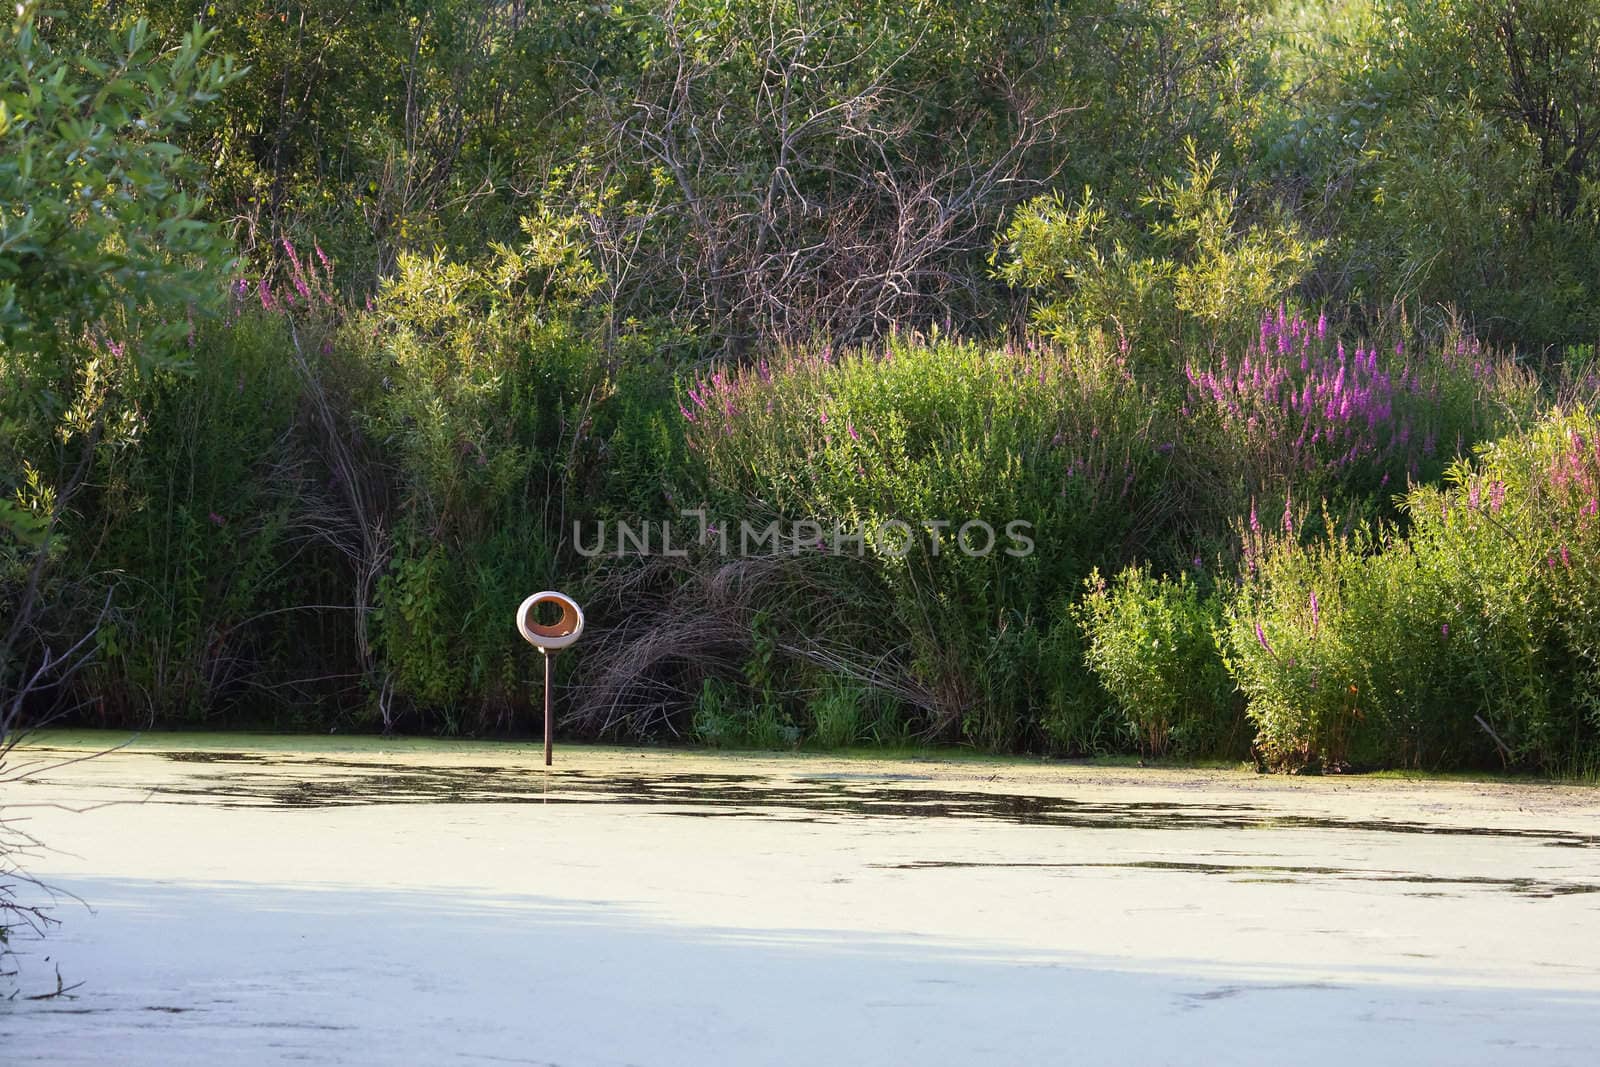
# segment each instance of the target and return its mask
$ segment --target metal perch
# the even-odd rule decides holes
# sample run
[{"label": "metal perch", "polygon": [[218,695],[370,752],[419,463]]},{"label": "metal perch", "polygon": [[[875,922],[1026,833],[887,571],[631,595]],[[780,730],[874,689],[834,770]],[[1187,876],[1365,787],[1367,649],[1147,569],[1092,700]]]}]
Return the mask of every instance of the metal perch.
[{"label": "metal perch", "polygon": [[[551,708],[551,660],[556,653],[577,641],[584,627],[584,617],[581,607],[570,597],[557,591],[543,591],[530,596],[523,601],[516,614],[516,623],[524,639],[539,649],[544,661],[544,761],[546,766],[552,765],[553,745],[553,724]],[[553,604],[560,608],[561,615],[554,623],[542,624],[537,621],[536,612],[542,604]]]}]

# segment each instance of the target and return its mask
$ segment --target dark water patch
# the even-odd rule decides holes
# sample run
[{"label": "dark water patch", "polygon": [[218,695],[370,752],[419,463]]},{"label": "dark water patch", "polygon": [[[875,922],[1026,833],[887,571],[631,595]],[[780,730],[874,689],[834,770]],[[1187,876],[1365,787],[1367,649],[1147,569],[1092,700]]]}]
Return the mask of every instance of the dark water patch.
[{"label": "dark water patch", "polygon": [[266,757],[261,754],[238,752],[188,751],[158,753],[161,757],[175,762],[192,763],[250,763],[259,764],[267,762]]},{"label": "dark water patch", "polygon": [[729,773],[604,774],[579,770],[545,771],[492,765],[434,766],[319,758],[281,759],[246,753],[173,753],[169,757],[199,756],[188,763],[237,762],[250,767],[218,772],[197,771],[184,780],[162,786],[154,799],[187,799],[224,806],[315,808],[400,804],[599,804],[646,807],[663,816],[826,820],[850,818],[955,819],[1074,829],[1225,830],[1328,830],[1512,839],[1545,845],[1585,848],[1600,844],[1600,836],[1569,831],[1446,825],[1404,820],[1344,819],[1331,816],[1292,814],[1247,803],[1158,801],[1103,801],[904,784],[879,776],[820,775],[785,778]]},{"label": "dark water patch", "polygon": [[1544,898],[1600,892],[1600,884],[1543,880],[1523,877],[1501,878],[1481,876],[1440,876],[1388,870],[1372,871],[1328,866],[1231,864],[1173,861],[1124,861],[1032,862],[931,860],[869,865],[881,869],[909,870],[974,869],[1094,869],[1167,871],[1232,876],[1239,882],[1301,882],[1312,878],[1454,887],[1477,887],[1507,891],[1526,896]]},{"label": "dark water patch", "polygon": [[1326,982],[1308,982],[1306,983],[1280,983],[1255,986],[1231,985],[1182,995],[1185,1000],[1202,1003],[1230,999],[1243,995],[1272,992],[1331,990],[1341,988]]}]

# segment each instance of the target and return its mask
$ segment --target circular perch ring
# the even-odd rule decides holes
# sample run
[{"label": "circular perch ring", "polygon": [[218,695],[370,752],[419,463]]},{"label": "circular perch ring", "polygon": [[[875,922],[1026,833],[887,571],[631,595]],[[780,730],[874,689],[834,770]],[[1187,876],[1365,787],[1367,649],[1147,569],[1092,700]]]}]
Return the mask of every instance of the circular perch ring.
[{"label": "circular perch ring", "polygon": [[[584,617],[581,607],[570,597],[557,591],[543,591],[530,596],[523,601],[517,612],[516,619],[518,628],[525,640],[544,651],[555,651],[573,644],[581,635],[584,625]],[[561,617],[552,624],[539,624],[534,613],[540,604],[556,604],[561,610]]]}]

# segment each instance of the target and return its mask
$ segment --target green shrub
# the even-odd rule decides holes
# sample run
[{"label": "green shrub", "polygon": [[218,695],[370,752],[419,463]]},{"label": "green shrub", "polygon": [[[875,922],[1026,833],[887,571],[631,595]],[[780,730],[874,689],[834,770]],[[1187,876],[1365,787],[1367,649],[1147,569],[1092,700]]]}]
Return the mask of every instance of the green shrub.
[{"label": "green shrub", "polygon": [[1323,38],[1314,68],[1286,100],[1309,102],[1274,116],[1274,138],[1261,146],[1266,157],[1305,191],[1308,209],[1325,219],[1331,239],[1319,281],[1354,304],[1379,305],[1395,301],[1455,305],[1474,318],[1487,334],[1534,349],[1595,338],[1600,217],[1594,196],[1600,161],[1589,136],[1600,77],[1600,5],[1592,0],[1379,0],[1369,5],[1327,5],[1322,17],[1337,21],[1332,31],[1294,34],[1296,40]]},{"label": "green shrub", "polygon": [[1228,665],[1245,694],[1263,758],[1281,765],[1500,766],[1513,763],[1557,770],[1592,761],[1597,729],[1593,576],[1597,571],[1596,500],[1600,495],[1600,460],[1593,414],[1557,412],[1529,429],[1484,446],[1477,461],[1457,463],[1443,488],[1418,487],[1405,500],[1410,532],[1335,539],[1303,548],[1284,536],[1253,534],[1250,571],[1228,611]]},{"label": "green shrub", "polygon": [[1412,539],[1434,573],[1448,575],[1450,587],[1475,597],[1483,621],[1505,653],[1498,664],[1493,657],[1473,656],[1473,679],[1482,696],[1484,718],[1522,760],[1554,771],[1592,761],[1600,723],[1594,712],[1600,700],[1600,674],[1596,670],[1600,638],[1600,613],[1596,612],[1595,576],[1600,573],[1600,426],[1593,408],[1553,412],[1521,433],[1509,435],[1484,447],[1475,463],[1456,466],[1443,489],[1418,489],[1408,502],[1416,529]]},{"label": "green shrub", "polygon": [[1123,570],[1109,586],[1095,571],[1075,612],[1087,641],[1086,662],[1116,704],[1143,754],[1158,756],[1168,753],[1189,757],[1240,755],[1246,738],[1241,701],[1219,655],[1214,635],[1222,614],[1222,600],[1217,594],[1203,595],[1186,572],[1174,580],[1153,575],[1147,565]]},{"label": "green shrub", "polygon": [[1479,704],[1462,669],[1471,653],[1462,611],[1438,585],[1424,582],[1415,553],[1404,539],[1373,542],[1358,536],[1302,548],[1282,539],[1253,559],[1256,567],[1228,611],[1227,663],[1246,699],[1260,757],[1269,764],[1293,769],[1392,766],[1441,767],[1482,760],[1493,751],[1470,717]]},{"label": "green shrub", "polygon": [[1134,750],[1135,741],[1126,721],[1086,663],[1087,644],[1074,610],[1076,602],[1065,597],[1059,600],[1040,639],[1039,701],[1040,727],[1044,748],[1066,756],[1094,756]]},{"label": "green shrub", "polygon": [[442,710],[473,728],[506,722],[525,697],[530,662],[508,618],[527,592],[556,585],[569,522],[582,512],[581,484],[595,409],[606,388],[599,347],[585,330],[579,312],[596,285],[592,269],[574,242],[572,220],[541,215],[525,221],[525,242],[514,248],[497,245],[486,259],[468,264],[406,255],[370,311],[357,317],[338,335],[363,384],[356,418],[385,454],[392,502],[393,557],[378,598],[377,639],[384,669],[401,698],[421,710]]},{"label": "green shrub", "polygon": [[0,757],[22,723],[23,708],[36,715],[77,694],[60,684],[85,662],[86,641],[108,604],[97,549],[112,532],[95,509],[95,495],[116,492],[117,467],[137,445],[148,420],[139,402],[158,376],[168,383],[188,366],[194,328],[221,304],[231,251],[196,192],[205,168],[167,141],[237,77],[230,59],[208,58],[209,33],[196,23],[167,48],[141,19],[85,50],[42,6],[28,0],[0,17],[0,502]]},{"label": "green shrub", "polygon": [[1245,337],[1261,309],[1283,300],[1308,270],[1321,243],[1306,236],[1293,218],[1282,212],[1261,222],[1242,223],[1238,190],[1219,187],[1217,156],[1201,159],[1192,141],[1187,144],[1187,176],[1182,180],[1166,178],[1143,196],[1140,206],[1149,213],[1143,220],[1126,205],[1100,206],[1090,189],[1071,206],[1058,197],[1030,201],[1015,213],[995,255],[999,275],[1012,286],[1034,292],[1032,321],[1046,335],[1065,342],[1097,329],[1116,335],[1145,362],[1170,371],[1175,365],[1170,346],[1186,335],[1214,346]]},{"label": "green shrub", "polygon": [[744,733],[730,707],[732,692],[729,686],[719,680],[709,678],[704,680],[694,706],[691,722],[692,735],[697,742],[714,747],[731,747],[744,737]]},{"label": "green shrub", "polygon": [[[245,720],[263,721],[262,708],[273,708],[272,687],[291,664],[305,664],[320,605],[338,601],[322,581],[329,565],[327,546],[306,529],[302,493],[316,476],[302,469],[291,443],[301,391],[283,322],[275,317],[245,311],[229,321],[197,328],[191,372],[154,372],[132,397],[142,415],[141,440],[109,469],[93,511],[98,547],[76,564],[115,574],[117,589],[111,614],[98,636],[100,657],[91,674],[97,712],[109,721],[197,724],[232,711]],[[335,656],[349,649],[315,641]]]},{"label": "green shrub", "polygon": [[[1028,741],[1036,730],[1041,646],[1032,628],[1097,565],[1118,565],[1159,534],[1153,514],[1170,455],[1156,446],[1167,410],[1131,378],[1114,353],[1095,345],[1015,349],[899,338],[880,351],[835,356],[825,348],[740,370],[718,370],[688,386],[682,403],[686,437],[702,468],[710,508],[729,529],[741,522],[818,523],[804,544],[786,541],[784,549],[827,563],[835,530],[869,532],[868,543],[842,549],[863,556],[859,566],[837,569],[850,597],[877,614],[862,634],[929,699],[935,732],[955,732],[984,747],[1007,748]],[[968,521],[987,522],[996,534],[991,544],[978,527],[959,533]],[[960,535],[975,552],[959,551]]]},{"label": "green shrub", "polygon": [[803,734],[776,700],[741,702],[738,688],[722,680],[705,679],[692,712],[691,734],[698,743],[720,748],[747,748],[769,750],[792,749],[799,744]]}]

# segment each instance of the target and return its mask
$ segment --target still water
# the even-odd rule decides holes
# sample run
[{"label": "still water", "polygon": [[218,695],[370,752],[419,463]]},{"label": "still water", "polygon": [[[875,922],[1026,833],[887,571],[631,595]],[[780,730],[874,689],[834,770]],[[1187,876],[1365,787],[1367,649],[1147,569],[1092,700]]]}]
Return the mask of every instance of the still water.
[{"label": "still water", "polygon": [[1590,1064],[1600,1036],[1600,792],[1535,784],[1265,778],[1247,774],[933,759],[894,761],[564,748],[548,773],[531,746],[227,736],[150,736],[89,761],[64,762],[120,738],[48,734],[11,761],[28,772],[0,796],[5,812],[52,849],[27,858],[29,871],[60,891],[48,937],[18,942],[0,1009],[0,1063],[304,1063],[761,1064],[1306,1062]]}]

